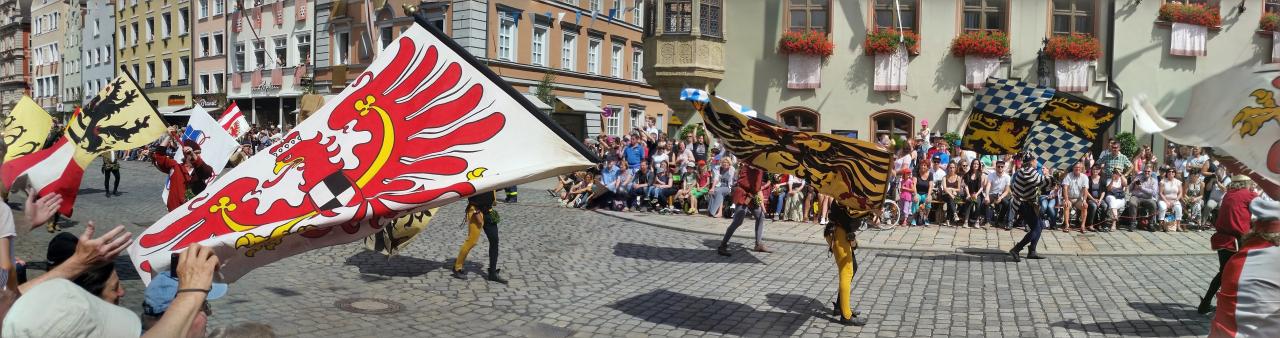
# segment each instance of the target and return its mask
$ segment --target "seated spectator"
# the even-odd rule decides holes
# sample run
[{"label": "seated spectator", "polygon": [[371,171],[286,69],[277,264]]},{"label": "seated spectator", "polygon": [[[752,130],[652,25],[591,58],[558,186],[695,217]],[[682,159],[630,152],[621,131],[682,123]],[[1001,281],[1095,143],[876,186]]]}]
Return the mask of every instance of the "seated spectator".
[{"label": "seated spectator", "polygon": [[[1182,199],[1185,197],[1182,183],[1178,178],[1177,170],[1173,168],[1166,168],[1164,171],[1164,178],[1159,184],[1159,196],[1157,216],[1157,220],[1163,224],[1162,229],[1167,232],[1171,231],[1176,232],[1181,230],[1181,222],[1183,210]],[[1171,210],[1173,214],[1173,218],[1170,222],[1166,217]]]},{"label": "seated spectator", "polygon": [[[1151,211],[1154,211],[1157,207],[1156,199],[1157,189],[1157,183],[1153,174],[1154,169],[1149,165],[1143,165],[1143,167],[1138,173],[1131,184],[1126,207],[1127,211],[1128,217],[1134,223],[1129,227],[1132,229],[1141,223],[1138,218],[1140,208]],[[1156,225],[1153,221],[1148,229],[1154,231]]]},{"label": "seated spectator", "polygon": [[1110,231],[1116,231],[1119,218],[1119,212],[1126,207],[1126,188],[1129,184],[1123,174],[1123,169],[1120,167],[1110,167],[1111,174],[1104,190],[1103,200],[1110,216]]},{"label": "seated spectator", "polygon": [[737,171],[731,165],[730,159],[722,157],[719,161],[719,166],[712,171],[712,182],[710,190],[710,197],[708,201],[708,212],[711,217],[720,218],[722,214],[723,205],[725,197],[731,193],[736,179],[736,175]]}]

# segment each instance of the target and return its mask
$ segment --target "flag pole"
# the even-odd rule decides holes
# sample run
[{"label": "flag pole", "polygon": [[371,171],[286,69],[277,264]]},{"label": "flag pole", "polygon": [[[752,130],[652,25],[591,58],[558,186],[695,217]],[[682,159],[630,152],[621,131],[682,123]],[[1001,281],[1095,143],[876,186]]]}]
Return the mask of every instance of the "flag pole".
[{"label": "flag pole", "polygon": [[578,139],[553,120],[548,114],[544,114],[525,97],[499,76],[468,52],[459,44],[439,29],[430,24],[425,12],[420,9],[412,13],[408,13],[418,25],[426,30],[442,44],[455,52],[465,61],[474,67],[483,75],[501,89],[534,116],[538,120],[587,159],[594,163],[602,162],[599,156],[584,145],[582,140]]},{"label": "flag pole", "polygon": [[903,27],[901,17],[900,5],[899,0],[894,0],[894,10],[896,18],[897,27],[899,32],[899,37],[898,41],[900,44],[904,42],[904,36],[900,33],[903,31]]}]

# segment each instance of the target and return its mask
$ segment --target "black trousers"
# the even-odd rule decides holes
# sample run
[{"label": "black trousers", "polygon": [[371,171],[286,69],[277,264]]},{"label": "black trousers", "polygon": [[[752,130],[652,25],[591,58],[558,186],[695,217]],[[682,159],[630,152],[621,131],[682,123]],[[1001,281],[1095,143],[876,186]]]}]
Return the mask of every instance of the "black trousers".
[{"label": "black trousers", "polygon": [[1016,203],[1022,222],[1026,223],[1029,231],[1023,238],[1014,248],[1015,252],[1021,251],[1024,247],[1030,246],[1029,254],[1035,254],[1044,226],[1041,220],[1038,203],[1024,202]]},{"label": "black trousers", "polygon": [[1219,250],[1217,251],[1220,263],[1218,273],[1214,276],[1204,297],[1201,302],[1200,307],[1201,309],[1205,309],[1209,307],[1215,295],[1221,287],[1222,272],[1231,256],[1236,253],[1228,250]]},{"label": "black trousers", "polygon": [[[118,187],[120,183],[120,173],[119,169],[103,169],[104,179],[104,190],[108,193],[114,193],[118,192]],[[114,174],[115,180],[114,185],[111,184],[112,181],[111,178]]]}]

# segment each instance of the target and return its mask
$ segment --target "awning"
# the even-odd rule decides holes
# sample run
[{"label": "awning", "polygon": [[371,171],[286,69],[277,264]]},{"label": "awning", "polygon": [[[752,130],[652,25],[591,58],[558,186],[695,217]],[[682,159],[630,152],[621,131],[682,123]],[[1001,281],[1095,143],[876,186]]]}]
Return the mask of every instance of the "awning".
[{"label": "awning", "polygon": [[553,107],[542,101],[536,96],[531,94],[521,94],[532,103],[538,109],[542,110],[547,111],[553,110]]},{"label": "awning", "polygon": [[577,112],[600,113],[602,112],[602,108],[594,102],[583,99],[557,96],[556,99],[573,111]]},{"label": "awning", "polygon": [[166,107],[157,109],[157,111],[160,115],[165,116],[183,117],[190,116],[192,107]]}]

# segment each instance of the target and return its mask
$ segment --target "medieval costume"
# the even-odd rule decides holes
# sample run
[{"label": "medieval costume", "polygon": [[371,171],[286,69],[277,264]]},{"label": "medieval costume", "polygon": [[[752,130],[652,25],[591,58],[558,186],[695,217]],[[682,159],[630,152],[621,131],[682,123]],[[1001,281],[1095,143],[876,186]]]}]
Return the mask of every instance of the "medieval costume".
[{"label": "medieval costume", "polygon": [[463,271],[463,265],[469,252],[477,242],[482,230],[489,243],[489,256],[488,275],[486,279],[506,285],[507,281],[499,276],[500,269],[496,267],[499,251],[498,223],[499,219],[497,212],[493,209],[496,199],[494,192],[483,192],[470,197],[466,209],[466,218],[469,230],[467,238],[464,242],[456,259],[452,270],[454,278],[465,279],[465,271]]}]

